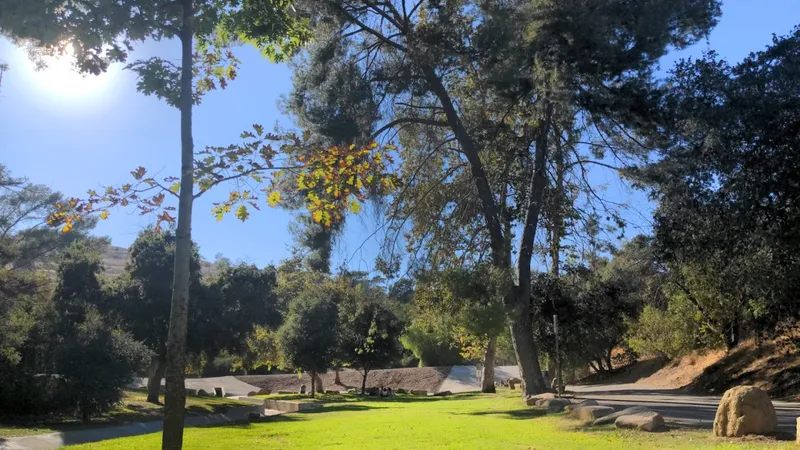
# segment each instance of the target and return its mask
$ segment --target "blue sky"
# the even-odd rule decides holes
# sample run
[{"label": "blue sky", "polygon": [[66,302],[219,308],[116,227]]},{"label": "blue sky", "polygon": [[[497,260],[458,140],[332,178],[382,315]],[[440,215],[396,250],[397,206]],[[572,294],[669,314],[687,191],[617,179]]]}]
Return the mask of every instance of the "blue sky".
[{"label": "blue sky", "polygon": [[[47,185],[70,196],[83,196],[88,188],[128,182],[129,171],[140,165],[165,174],[176,174],[179,161],[179,115],[177,110],[154,98],[136,93],[134,75],[117,67],[99,79],[83,79],[67,73],[64,67],[36,73],[24,53],[0,39],[0,61],[11,65],[0,86],[0,160],[17,176],[26,176],[33,182]],[[239,77],[224,91],[211,93],[195,111],[194,122],[195,146],[224,145],[237,142],[239,133],[253,124],[293,126],[292,119],[282,115],[277,105],[280,97],[291,90],[291,73],[287,66],[267,63],[252,48],[238,51],[242,62]],[[216,198],[212,195],[195,203],[193,236],[205,258],[211,261],[218,252],[230,258],[259,264],[276,263],[288,256],[292,238],[288,231],[291,215],[285,211],[265,207],[244,224],[231,217],[217,223],[210,213],[211,203]],[[682,52],[668,55],[662,63],[662,69],[667,70],[678,57],[696,56],[711,48],[733,63],[769,44],[773,33],[786,34],[800,21],[800,3],[796,0],[728,0],[723,3],[723,18],[708,40]],[[337,246],[333,266],[346,262],[353,269],[372,270],[379,236],[365,240],[375,229],[376,221],[367,209],[359,215],[350,218],[344,235]],[[151,217],[137,215],[130,210],[117,210],[97,227],[96,234],[110,236],[114,245],[128,246],[142,227],[152,223]],[[631,204],[627,216],[632,225],[629,235],[647,228],[651,206],[641,193],[633,192],[622,185],[610,174],[597,174],[598,180],[607,179],[610,199]],[[148,43],[141,46],[133,56],[138,59],[156,55],[178,57],[178,47],[173,43]]]}]

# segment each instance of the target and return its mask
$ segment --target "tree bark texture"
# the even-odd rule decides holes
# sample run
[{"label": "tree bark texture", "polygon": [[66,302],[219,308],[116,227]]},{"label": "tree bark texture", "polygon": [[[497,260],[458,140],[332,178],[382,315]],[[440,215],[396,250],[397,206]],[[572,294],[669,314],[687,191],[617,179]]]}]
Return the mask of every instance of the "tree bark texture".
[{"label": "tree bark texture", "polygon": [[167,347],[166,387],[162,441],[162,450],[177,450],[182,448],[186,396],[185,387],[185,358],[187,335],[191,246],[191,228],[193,193],[193,147],[192,124],[193,88],[193,0],[180,0],[183,11],[183,22],[180,34],[182,54],[180,109],[181,133],[181,175],[177,223],[173,289]]},{"label": "tree bark texture", "polygon": [[159,398],[161,386],[161,382],[164,377],[166,368],[166,354],[162,351],[160,354],[155,356],[151,359],[151,363],[148,369],[148,379],[147,388],[148,392],[147,401],[154,404],[160,404]]},{"label": "tree bark texture", "polygon": [[495,336],[490,338],[484,355],[481,392],[486,393],[496,393],[494,375],[494,370],[496,355],[497,337]]}]

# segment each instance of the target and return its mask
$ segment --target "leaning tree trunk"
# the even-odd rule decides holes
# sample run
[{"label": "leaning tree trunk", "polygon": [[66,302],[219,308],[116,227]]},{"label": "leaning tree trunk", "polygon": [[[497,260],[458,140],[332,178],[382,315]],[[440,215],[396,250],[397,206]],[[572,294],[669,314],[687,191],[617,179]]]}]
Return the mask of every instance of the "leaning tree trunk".
[{"label": "leaning tree trunk", "polygon": [[192,129],[193,75],[193,0],[181,0],[183,12],[183,21],[180,33],[182,52],[180,107],[181,125],[181,174],[176,239],[173,288],[167,348],[166,386],[162,442],[162,450],[177,450],[182,448],[186,396],[185,387],[185,358],[187,335],[190,260],[191,256],[191,227],[193,192],[193,148]]},{"label": "leaning tree trunk", "polygon": [[[513,294],[509,294],[506,303],[509,312],[511,333],[521,377],[525,384],[522,390],[523,397],[543,392],[545,388],[538,360],[538,349],[533,337],[533,330],[530,307],[530,264],[545,184],[547,177],[547,135],[549,130],[552,108],[552,104],[548,102],[544,121],[538,128],[534,166],[518,260],[518,283]],[[472,178],[475,184],[486,224],[494,264],[501,269],[510,269],[510,254],[507,239],[511,236],[504,236],[497,204],[481,159],[479,146],[462,122],[454,104],[441,79],[433,67],[423,65],[423,73],[433,94],[439,99],[445,117],[456,138],[461,145],[461,149],[468,161]]]},{"label": "leaning tree trunk", "polygon": [[164,350],[152,358],[150,366],[148,369],[148,379],[147,388],[148,392],[147,401],[154,404],[160,404],[159,398],[161,386],[161,382],[164,377],[166,368],[166,355]]},{"label": "leaning tree trunk", "polygon": [[481,393],[495,393],[496,391],[494,379],[494,370],[496,354],[497,338],[495,335],[489,339],[484,356]]}]

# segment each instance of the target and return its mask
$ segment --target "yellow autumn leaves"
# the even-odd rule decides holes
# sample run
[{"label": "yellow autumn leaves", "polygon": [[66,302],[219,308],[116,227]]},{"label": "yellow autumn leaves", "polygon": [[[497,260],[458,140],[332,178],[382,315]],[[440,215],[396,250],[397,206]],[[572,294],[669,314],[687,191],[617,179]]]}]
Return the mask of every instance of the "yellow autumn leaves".
[{"label": "yellow autumn leaves", "polygon": [[[357,214],[362,210],[362,204],[371,195],[387,195],[396,189],[398,179],[388,171],[393,160],[386,152],[397,148],[386,144],[381,150],[376,142],[363,146],[336,146],[325,149],[313,149],[295,137],[265,135],[263,127],[254,124],[256,134],[246,132],[257,142],[208,150],[204,153],[216,155],[198,161],[195,170],[195,183],[199,189],[195,198],[226,180],[235,181],[235,187],[225,200],[215,203],[212,212],[219,221],[232,211],[238,220],[244,221],[250,218],[250,208],[260,209],[258,191],[242,190],[243,185],[239,180],[246,178],[260,185],[269,179],[269,186],[260,189],[266,196],[266,202],[271,208],[281,205],[283,193],[300,194],[314,221],[329,226],[342,220],[347,212]],[[176,220],[167,212],[176,208],[167,205],[165,193],[177,198],[180,191],[180,183],[176,177],[165,177],[163,184],[146,176],[147,170],[140,166],[130,174],[136,180],[134,184],[125,184],[117,188],[109,186],[102,195],[91,189],[87,200],[71,199],[68,204],[57,205],[57,211],[47,220],[50,226],[62,226],[62,232],[68,232],[83,215],[97,214],[100,219],[107,219],[111,207],[133,205],[143,214],[156,213],[157,227],[162,223]],[[275,168],[272,159],[275,152],[265,152],[258,149],[267,148],[262,141],[279,140],[289,141],[294,150],[285,152],[289,162],[286,169]],[[286,183],[283,174],[294,175],[294,183]]]}]

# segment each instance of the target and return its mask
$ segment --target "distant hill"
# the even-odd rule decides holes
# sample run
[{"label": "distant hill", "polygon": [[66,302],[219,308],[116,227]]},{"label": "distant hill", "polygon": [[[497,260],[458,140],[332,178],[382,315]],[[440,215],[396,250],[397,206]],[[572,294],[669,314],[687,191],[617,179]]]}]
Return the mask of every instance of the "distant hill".
[{"label": "distant hill", "polygon": [[[123,272],[129,256],[127,248],[109,245],[104,252],[103,257],[103,262],[105,269],[105,273],[107,276],[114,277],[119,275]],[[214,276],[218,271],[217,266],[209,262],[201,260],[201,269],[204,277]]]}]

